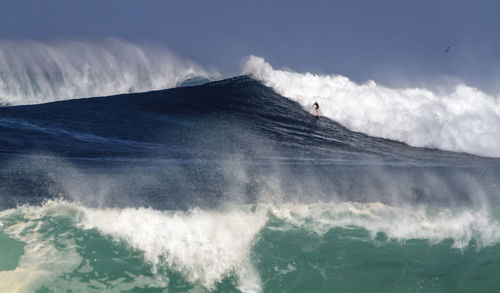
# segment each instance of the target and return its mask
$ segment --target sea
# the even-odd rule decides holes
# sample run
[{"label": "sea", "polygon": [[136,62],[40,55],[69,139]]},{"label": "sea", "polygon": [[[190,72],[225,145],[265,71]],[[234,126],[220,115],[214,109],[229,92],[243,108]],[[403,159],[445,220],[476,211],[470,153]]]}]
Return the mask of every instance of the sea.
[{"label": "sea", "polygon": [[[393,88],[372,82],[357,83],[344,76],[294,72],[273,67],[262,58],[250,55],[240,75],[225,78],[167,52],[113,40],[100,44],[76,42],[49,43],[0,43],[0,210],[0,292],[396,292],[498,292],[500,287],[500,106],[499,98],[464,84],[442,91],[420,88]],[[320,106],[319,117],[311,105],[317,101]]]}]

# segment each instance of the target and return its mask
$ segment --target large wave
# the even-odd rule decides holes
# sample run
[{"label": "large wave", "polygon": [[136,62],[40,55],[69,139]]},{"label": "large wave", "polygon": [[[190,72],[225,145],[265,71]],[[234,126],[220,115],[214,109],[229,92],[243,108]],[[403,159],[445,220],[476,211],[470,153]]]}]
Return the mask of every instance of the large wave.
[{"label": "large wave", "polygon": [[124,93],[164,89],[173,87],[188,79],[195,77],[208,77],[218,74],[213,71],[207,70],[192,62],[180,59],[166,49],[152,46],[137,45],[122,41],[110,39],[97,42],[83,41],[65,41],[50,43],[43,43],[31,41],[18,42],[8,41],[0,41],[0,104],[18,105],[25,104],[33,104],[65,99],[102,96]]},{"label": "large wave", "polygon": [[251,75],[284,96],[298,102],[308,110],[316,100],[320,104],[322,114],[335,120],[352,130],[361,132],[371,135],[401,141],[413,146],[424,147],[434,147],[447,150],[499,157],[500,153],[500,100],[498,96],[491,96],[478,89],[461,84],[448,94],[442,94],[423,88],[396,89],[380,85],[371,80],[363,84],[358,84],[341,75],[320,75],[309,73],[299,73],[287,70],[276,70],[262,58],[250,56],[244,66],[243,73]]}]

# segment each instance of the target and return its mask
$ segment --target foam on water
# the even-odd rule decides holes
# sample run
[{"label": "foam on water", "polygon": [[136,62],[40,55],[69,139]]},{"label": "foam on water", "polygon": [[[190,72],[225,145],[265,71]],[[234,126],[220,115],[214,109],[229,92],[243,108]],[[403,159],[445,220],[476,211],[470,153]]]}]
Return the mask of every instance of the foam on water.
[{"label": "foam on water", "polygon": [[385,234],[389,239],[403,242],[412,239],[421,239],[428,240],[432,245],[451,239],[455,248],[463,249],[474,241],[480,247],[493,245],[500,242],[500,222],[485,208],[480,208],[476,210],[455,208],[457,209],[419,206],[415,207],[407,206],[388,206],[381,203],[366,203],[340,202],[342,203],[302,204],[283,205],[270,209],[273,215],[294,227],[305,228],[319,234],[323,234],[334,228],[362,228],[368,231],[374,240],[379,233]]},{"label": "foam on water", "polygon": [[156,267],[166,264],[170,267],[181,272],[190,282],[199,283],[205,287],[210,289],[218,282],[234,273],[239,281],[238,288],[244,292],[259,292],[261,287],[259,276],[251,264],[250,253],[253,244],[266,222],[266,215],[260,210],[255,211],[235,209],[223,212],[195,209],[188,212],[167,212],[141,208],[137,209],[112,209],[98,210],[86,209],[83,225],[86,229],[96,228],[102,233],[127,242],[132,247],[145,253],[145,258]]},{"label": "foam on water", "polygon": [[51,223],[44,220],[72,214],[73,212],[58,204],[51,203],[43,207],[23,207],[13,210],[0,211],[0,220],[3,224],[1,230],[9,236],[24,243],[24,253],[18,265],[14,270],[8,271],[0,271],[0,292],[33,292],[43,286],[52,282],[57,278],[65,273],[68,273],[76,269],[81,261],[81,258],[77,252],[73,238],[70,231],[66,231],[60,234],[51,233],[55,229],[49,227]]},{"label": "foam on water", "polygon": [[284,96],[300,103],[306,109],[312,112],[312,105],[316,100],[320,105],[322,114],[341,123],[349,129],[380,137],[397,140],[419,147],[434,147],[442,149],[496,157],[500,157],[500,97],[489,95],[478,89],[461,84],[448,94],[440,94],[424,88],[395,89],[376,84],[373,80],[362,84],[357,84],[346,77],[338,75],[322,75],[275,69],[262,58],[250,56],[244,67],[243,73],[251,75]]}]

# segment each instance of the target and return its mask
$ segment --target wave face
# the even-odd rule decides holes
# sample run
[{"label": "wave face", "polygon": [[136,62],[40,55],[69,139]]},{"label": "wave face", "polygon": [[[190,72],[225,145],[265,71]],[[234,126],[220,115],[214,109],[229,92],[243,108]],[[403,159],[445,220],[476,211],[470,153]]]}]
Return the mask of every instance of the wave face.
[{"label": "wave face", "polygon": [[0,104],[17,105],[41,103],[66,99],[103,96],[125,93],[156,90],[174,87],[188,79],[196,77],[208,77],[217,73],[210,72],[191,62],[180,59],[166,49],[149,46],[141,46],[117,40],[109,40],[100,42],[76,41],[69,41],[49,43],[42,43],[30,41],[21,42],[5,41],[0,41]]},{"label": "wave face", "polygon": [[364,84],[357,84],[340,75],[319,75],[275,69],[262,58],[251,56],[245,65],[243,72],[251,75],[284,96],[298,102],[306,109],[311,109],[311,105],[316,101],[321,105],[322,114],[335,120],[350,129],[374,136],[392,139],[420,147],[434,147],[446,150],[471,153],[480,155],[500,157],[500,97],[489,95],[475,88],[460,84],[449,94],[436,93],[424,88],[394,89],[379,85],[370,80]]},{"label": "wave face", "polygon": [[350,130],[327,117],[315,117],[300,105],[247,75],[219,81],[165,90],[93,98],[65,100],[42,104],[0,107],[0,292],[61,292],[69,290],[87,292],[365,292],[410,291],[497,292],[500,267],[500,159],[412,146]]}]

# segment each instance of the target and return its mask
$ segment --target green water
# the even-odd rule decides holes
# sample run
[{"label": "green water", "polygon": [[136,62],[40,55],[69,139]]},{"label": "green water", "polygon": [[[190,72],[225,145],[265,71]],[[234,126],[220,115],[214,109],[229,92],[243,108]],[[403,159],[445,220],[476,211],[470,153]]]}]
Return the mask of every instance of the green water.
[{"label": "green water", "polygon": [[0,271],[6,271],[15,269],[19,263],[20,258],[24,252],[23,247],[24,249],[24,244],[21,242],[10,238],[6,235],[4,233],[0,233]]},{"label": "green water", "polygon": [[[267,214],[265,224],[253,237],[246,251],[236,251],[237,255],[229,255],[227,261],[233,258],[241,258],[219,274],[211,275],[224,265],[225,253],[219,251],[218,241],[227,245],[238,240],[222,238],[204,242],[198,238],[189,238],[200,251],[213,246],[219,258],[209,259],[208,264],[189,258],[182,259],[190,245],[175,247],[175,251],[163,248],[163,238],[137,243],[134,235],[125,234],[121,237],[103,232],[102,227],[90,227],[82,224],[84,218],[90,216],[85,208],[57,206],[48,209],[32,211],[22,210],[3,212],[0,217],[0,292],[368,292],[497,292],[500,282],[500,244],[481,245],[473,239],[465,246],[457,248],[452,238],[434,242],[427,239],[391,239],[384,233],[373,234],[365,228],[352,226],[333,227],[321,233]],[[196,219],[211,213],[201,214],[160,213],[146,209],[133,211],[143,214],[156,216],[142,219],[153,232],[165,225],[156,226],[153,220],[159,217],[168,221]],[[254,209],[249,209],[247,215],[257,215]],[[226,223],[213,231],[226,229]],[[197,255],[201,258],[211,256],[207,253]],[[214,217],[219,218],[226,215],[218,212]],[[137,224],[137,234],[144,227]],[[236,235],[241,232],[229,230]],[[125,220],[124,231],[128,224]],[[196,232],[205,233],[205,229]]]},{"label": "green water", "polygon": [[388,241],[381,234],[376,241],[367,241],[368,235],[364,229],[333,229],[321,237],[309,234],[304,231],[296,231],[292,233],[278,233],[267,230],[263,231],[261,240],[255,248],[255,254],[259,260],[259,269],[265,280],[264,291],[269,292],[474,292],[497,292],[497,288],[500,283],[500,246],[477,249],[473,245],[463,250],[451,248],[448,241],[431,246],[426,240],[410,240],[403,243]]}]

